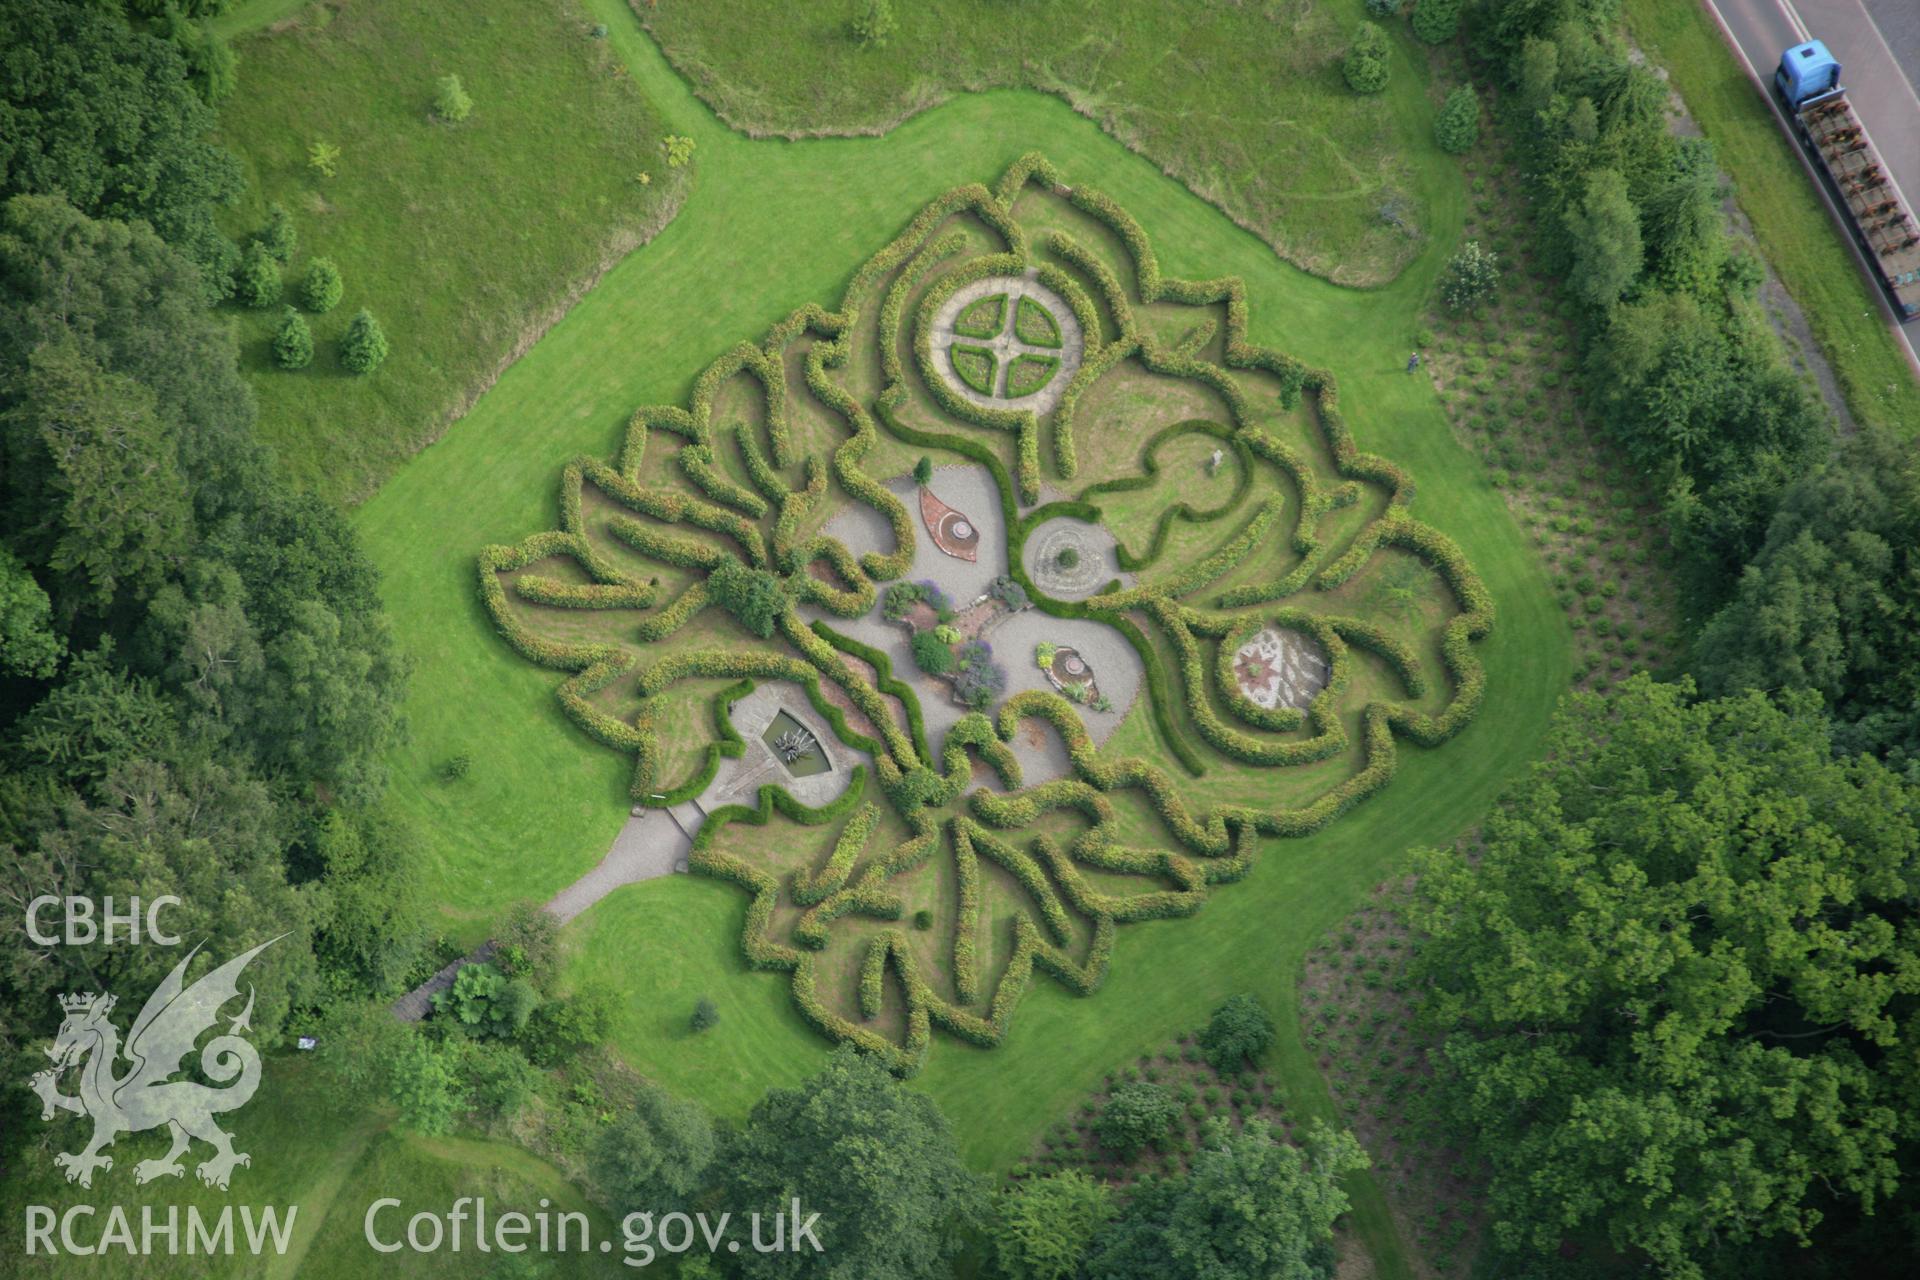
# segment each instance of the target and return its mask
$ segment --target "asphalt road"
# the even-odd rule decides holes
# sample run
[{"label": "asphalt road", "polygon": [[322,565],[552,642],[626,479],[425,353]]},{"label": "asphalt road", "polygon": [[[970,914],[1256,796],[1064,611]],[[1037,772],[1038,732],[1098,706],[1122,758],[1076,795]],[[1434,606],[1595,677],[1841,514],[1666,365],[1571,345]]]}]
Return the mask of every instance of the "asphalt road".
[{"label": "asphalt road", "polygon": [[[1772,103],[1771,77],[1783,51],[1812,37],[1823,41],[1842,63],[1842,79],[1909,210],[1920,213],[1913,197],[1920,196],[1920,16],[1920,0],[1705,0],[1744,58],[1759,87]],[[1916,369],[1920,371],[1910,326],[1893,325]],[[1893,323],[1892,311],[1883,307],[1883,314]],[[1809,170],[1807,181],[1817,181]]]}]

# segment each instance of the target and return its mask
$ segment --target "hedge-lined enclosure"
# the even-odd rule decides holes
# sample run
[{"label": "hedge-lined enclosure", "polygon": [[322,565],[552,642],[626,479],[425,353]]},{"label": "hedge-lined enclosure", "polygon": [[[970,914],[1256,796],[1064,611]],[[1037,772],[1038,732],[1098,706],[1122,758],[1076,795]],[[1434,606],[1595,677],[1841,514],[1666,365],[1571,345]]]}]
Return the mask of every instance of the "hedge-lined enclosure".
[{"label": "hedge-lined enclosure", "polygon": [[[753,895],[741,946],[753,967],[789,972],[797,1006],[826,1035],[870,1046],[904,1072],[920,1062],[935,1027],[982,1046],[999,1042],[1035,969],[1083,995],[1101,985],[1119,925],[1197,912],[1213,886],[1245,875],[1265,838],[1312,833],[1392,780],[1399,738],[1437,746],[1473,717],[1486,683],[1474,645],[1493,625],[1490,594],[1450,539],[1411,515],[1412,477],[1353,443],[1331,375],[1249,341],[1242,282],[1167,278],[1139,224],[1099,191],[1067,186],[1044,158],[1025,156],[993,187],[964,185],[935,200],[856,273],[836,310],[809,305],[706,367],[685,406],[649,405],[633,413],[617,460],[577,459],[562,469],[558,527],[480,554],[479,594],[502,636],[525,659],[569,674],[557,691],[564,714],[597,742],[633,756],[632,795],[641,804],[679,803],[704,791],[724,761],[748,749],[727,716],[754,681],[788,681],[806,693],[816,719],[866,759],[852,785],[821,810],[768,783],[751,807],[710,798],[690,864]],[[1052,691],[1025,691],[932,733],[923,709],[946,685],[835,630],[834,619],[906,618],[929,587],[891,588],[913,565],[921,517],[899,498],[922,457],[984,468],[997,494],[1008,548],[995,599],[1114,628],[1144,666],[1144,695],[1129,713],[1160,750],[1127,754],[1098,747],[1075,706]],[[1052,599],[1028,577],[1021,553],[1031,531],[1061,515],[1108,526],[1119,540],[1119,576],[1086,600]],[[1059,356],[1021,355],[1009,371],[1007,398],[1044,373],[1062,383],[1046,411],[977,405],[960,392],[964,343],[935,347],[936,315],[958,335],[1007,332]],[[1278,700],[1283,678],[1259,654],[1312,654],[1325,674],[1294,706]],[[1066,305],[1059,315],[990,290],[1029,273]],[[876,542],[852,547],[825,532],[829,518],[859,507]],[[987,298],[941,308],[983,280]],[[974,602],[943,599],[942,621]]]}]

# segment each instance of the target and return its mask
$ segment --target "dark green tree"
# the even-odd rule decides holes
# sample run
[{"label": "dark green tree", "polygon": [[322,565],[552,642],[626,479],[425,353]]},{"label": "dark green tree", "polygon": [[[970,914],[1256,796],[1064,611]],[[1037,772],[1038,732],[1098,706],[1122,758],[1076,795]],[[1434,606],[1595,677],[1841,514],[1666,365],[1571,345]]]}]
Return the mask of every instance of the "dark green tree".
[{"label": "dark green tree", "polygon": [[1124,1157],[1131,1157],[1144,1147],[1164,1138],[1182,1112],[1182,1106],[1172,1090],[1163,1084],[1145,1081],[1136,1081],[1120,1085],[1112,1091],[1094,1124],[1094,1132],[1102,1145]]},{"label": "dark green tree", "polygon": [[1691,665],[1706,693],[1719,695],[1747,689],[1817,691],[1836,720],[1835,740],[1843,749],[1872,751],[1902,762],[1920,759],[1920,473],[1908,448],[1877,433],[1865,432],[1820,469],[1785,489],[1760,552],[1746,568],[1733,599],[1712,618],[1694,645]]},{"label": "dark green tree", "polygon": [[1757,693],[1695,704],[1688,689],[1635,676],[1607,699],[1576,694],[1552,731],[1542,761],[1488,819],[1477,851],[1422,855],[1408,914],[1421,939],[1412,976],[1442,1046],[1433,1100],[1453,1139],[1486,1167],[1493,1237],[1508,1249],[1553,1250],[1567,1234],[1593,1231],[1672,1276],[1697,1277],[1710,1252],[1765,1237],[1800,1241],[1835,1201],[1873,1206],[1898,1179],[1893,1144],[1912,1127],[1920,956],[1913,892],[1920,879],[1920,788],[1866,756],[1836,759],[1817,698],[1798,694],[1778,705]]},{"label": "dark green tree", "polygon": [[68,619],[81,608],[107,610],[121,590],[144,595],[184,557],[193,531],[188,487],[176,468],[173,441],[148,390],[124,375],[107,372],[76,344],[62,343],[34,349],[13,391],[14,403],[0,415],[0,460],[12,547],[29,563],[47,568],[55,604]]},{"label": "dark green tree", "polygon": [[590,1154],[590,1171],[619,1215],[642,1210],[657,1215],[684,1209],[711,1184],[720,1143],[710,1116],[696,1104],[673,1097],[653,1086],[642,1085],[630,1110],[597,1139]]},{"label": "dark green tree", "polygon": [[1390,69],[1389,57],[1390,45],[1384,32],[1373,22],[1363,21],[1355,29],[1353,40],[1341,63],[1342,74],[1350,88],[1356,93],[1370,94],[1381,92],[1388,82]]},{"label": "dark green tree", "polygon": [[242,305],[255,308],[264,308],[278,303],[284,293],[280,266],[265,243],[256,239],[248,244],[233,278],[233,290],[235,298]]},{"label": "dark green tree", "polygon": [[310,364],[313,356],[313,340],[309,324],[293,307],[287,307],[273,337],[271,346],[275,362],[281,368],[291,370],[303,368]]},{"label": "dark green tree", "polygon": [[1568,283],[1578,297],[1595,307],[1610,308],[1637,280],[1644,260],[1639,217],[1622,174],[1610,169],[1597,169],[1588,174],[1582,199],[1566,216],[1566,230],[1572,253],[1572,268]]},{"label": "dark green tree", "polygon": [[922,456],[914,466],[913,475],[917,484],[924,487],[931,482],[934,468],[930,457]]},{"label": "dark green tree", "polygon": [[32,678],[52,677],[64,650],[64,640],[53,627],[50,599],[25,565],[0,546],[0,672]]},{"label": "dark green tree", "polygon": [[1478,98],[1471,86],[1460,85],[1449,92],[1434,120],[1434,135],[1437,145],[1451,154],[1465,154],[1478,143],[1480,106]]},{"label": "dark green tree", "polygon": [[935,676],[948,675],[955,670],[956,660],[951,646],[942,641],[929,630],[913,634],[909,646],[916,665],[925,673]]},{"label": "dark green tree", "polygon": [[1199,1036],[1199,1043],[1209,1063],[1218,1071],[1225,1073],[1240,1071],[1253,1063],[1272,1041],[1276,1030],[1272,1020],[1262,1005],[1252,996],[1243,994],[1231,997],[1216,1010]]},{"label": "dark green tree", "polygon": [[1416,35],[1427,44],[1440,44],[1453,38],[1459,30],[1464,0],[1415,0],[1412,12],[1412,26]]},{"label": "dark green tree", "polygon": [[38,0],[0,7],[0,49],[7,50],[8,74],[0,78],[0,199],[20,194],[59,194],[92,218],[142,219],[201,268],[197,289],[207,300],[223,295],[237,252],[215,224],[214,209],[235,199],[245,189],[238,162],[230,153],[206,141],[217,125],[215,115],[195,91],[187,61],[170,41],[134,29],[112,8],[79,0]]},{"label": "dark green tree", "polygon": [[763,639],[770,638],[787,607],[785,590],[778,576],[767,571],[752,568],[733,560],[726,560],[717,566],[708,576],[707,587],[713,601],[733,615],[747,631]]},{"label": "dark green tree", "polygon": [[266,223],[255,237],[275,263],[285,266],[290,263],[297,248],[297,234],[290,212],[282,205],[276,202],[270,205]]},{"label": "dark green tree", "polygon": [[743,1133],[729,1146],[721,1166],[726,1205],[736,1213],[770,1213],[800,1197],[807,1212],[820,1214],[816,1230],[823,1251],[735,1255],[740,1272],[750,1280],[866,1276],[919,1280],[946,1275],[965,1229],[984,1222],[988,1203],[979,1179],[961,1161],[949,1127],[930,1098],[902,1086],[878,1060],[843,1047],[813,1079],[793,1089],[772,1088],[754,1108]]},{"label": "dark green tree", "polygon": [[330,258],[314,257],[309,260],[300,283],[300,301],[308,310],[318,314],[330,311],[342,299],[343,283],[340,271]]},{"label": "dark green tree", "polygon": [[1352,1134],[1332,1131],[1317,1121],[1300,1148],[1274,1139],[1266,1121],[1252,1120],[1236,1136],[1218,1116],[1208,1122],[1188,1173],[1143,1182],[1115,1221],[1095,1239],[1084,1273],[1099,1280],[1160,1280],[1168,1276],[1207,1277],[1211,1280],[1325,1280],[1333,1274],[1333,1224],[1349,1205],[1340,1180],[1370,1163]]},{"label": "dark green tree", "polygon": [[369,310],[363,308],[352,317],[340,343],[340,356],[343,366],[357,374],[370,374],[382,364],[389,354],[389,344],[382,328]]},{"label": "dark green tree", "polygon": [[719,1023],[720,1015],[718,1007],[710,998],[701,997],[696,1003],[689,1020],[690,1028],[697,1033],[707,1031]]},{"label": "dark green tree", "polygon": [[1091,1243],[1114,1215],[1113,1194],[1105,1184],[1074,1168],[1039,1177],[1027,1178],[1008,1187],[995,1201],[994,1257],[1005,1280],[1076,1280]]}]

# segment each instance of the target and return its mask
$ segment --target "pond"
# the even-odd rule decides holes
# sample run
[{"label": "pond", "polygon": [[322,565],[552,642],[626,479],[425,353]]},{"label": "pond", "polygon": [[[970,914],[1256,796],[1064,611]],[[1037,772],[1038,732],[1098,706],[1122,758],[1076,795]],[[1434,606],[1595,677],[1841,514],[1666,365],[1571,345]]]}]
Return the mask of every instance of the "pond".
[{"label": "pond", "polygon": [[762,740],[793,777],[807,777],[831,771],[832,766],[815,734],[787,711],[780,710],[762,735]]}]

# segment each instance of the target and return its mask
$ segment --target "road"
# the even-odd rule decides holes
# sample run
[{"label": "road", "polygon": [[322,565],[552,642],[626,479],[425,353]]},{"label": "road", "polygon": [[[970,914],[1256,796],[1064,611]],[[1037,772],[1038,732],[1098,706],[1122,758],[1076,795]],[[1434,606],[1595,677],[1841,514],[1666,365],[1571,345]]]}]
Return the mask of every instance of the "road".
[{"label": "road", "polygon": [[[1920,210],[1909,195],[1920,195],[1920,58],[1920,6],[1913,0],[1705,0],[1777,114],[1781,114],[1770,90],[1772,73],[1785,49],[1812,37],[1822,40],[1842,63],[1843,80],[1909,210]],[[1920,374],[1911,328],[1897,323],[1876,282],[1872,289],[1915,371]],[[1833,207],[1809,165],[1806,177]]]}]

